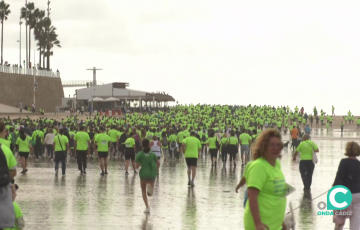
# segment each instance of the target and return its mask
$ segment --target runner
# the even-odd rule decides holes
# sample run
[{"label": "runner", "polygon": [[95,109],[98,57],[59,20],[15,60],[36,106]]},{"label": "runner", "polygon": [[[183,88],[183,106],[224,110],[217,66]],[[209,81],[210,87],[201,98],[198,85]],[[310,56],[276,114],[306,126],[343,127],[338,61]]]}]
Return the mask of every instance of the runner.
[{"label": "runner", "polygon": [[217,146],[218,142],[217,138],[215,137],[215,133],[213,129],[210,129],[209,132],[209,136],[207,146],[209,149],[209,150],[211,157],[212,167],[215,166],[216,168],[217,164],[217,156],[218,150]]},{"label": "runner", "polygon": [[142,196],[147,209],[143,212],[146,213],[150,213],[150,208],[148,204],[148,201],[147,196],[152,196],[154,184],[158,170],[160,166],[160,162],[157,156],[152,152],[151,151],[149,145],[150,144],[148,139],[143,139],[142,144],[143,151],[139,152],[136,157],[136,168],[142,167],[141,168],[139,174],[141,181]]},{"label": "runner", "polygon": [[241,153],[242,162],[242,166],[244,166],[243,156],[245,156],[245,165],[249,162],[250,158],[249,159],[250,150],[250,146],[252,138],[251,137],[248,133],[246,133],[244,129],[243,129],[239,139],[240,139]]},{"label": "runner", "polygon": [[[159,165],[158,169],[160,167],[160,163],[161,151],[162,144],[158,139],[156,135],[155,136],[154,134],[153,139],[150,143],[150,147],[152,152],[156,155],[159,161]],[[159,175],[159,172],[157,172],[157,175]]]},{"label": "runner", "polygon": [[110,137],[106,134],[105,133],[105,129],[104,127],[100,127],[99,129],[100,133],[95,137],[94,150],[95,148],[98,154],[101,173],[100,175],[103,176],[108,174],[107,167],[108,167],[108,163],[107,161],[110,144],[112,141],[111,137]]},{"label": "runner", "polygon": [[226,166],[227,156],[228,155],[227,144],[228,140],[227,135],[228,134],[224,133],[222,138],[220,142],[221,148],[222,162],[224,167]]},{"label": "runner", "polygon": [[185,138],[183,141],[182,147],[184,154],[185,152],[185,157],[188,169],[187,171],[188,177],[188,185],[192,186],[193,187],[195,186],[194,181],[196,174],[196,170],[198,157],[202,147],[201,143],[195,136],[196,134],[193,130],[190,134],[190,137]]},{"label": "runner", "polygon": [[47,128],[47,133],[44,140],[44,143],[46,147],[48,158],[52,160],[53,158],[53,153],[54,149],[53,147],[55,135],[53,133],[53,129],[51,128]]},{"label": "runner", "polygon": [[236,166],[236,154],[238,153],[239,145],[238,139],[239,138],[235,137],[235,133],[234,130],[231,130],[230,133],[230,137],[228,139],[227,146],[227,150],[230,156],[230,166],[232,166],[232,161],[234,165],[235,168]]}]

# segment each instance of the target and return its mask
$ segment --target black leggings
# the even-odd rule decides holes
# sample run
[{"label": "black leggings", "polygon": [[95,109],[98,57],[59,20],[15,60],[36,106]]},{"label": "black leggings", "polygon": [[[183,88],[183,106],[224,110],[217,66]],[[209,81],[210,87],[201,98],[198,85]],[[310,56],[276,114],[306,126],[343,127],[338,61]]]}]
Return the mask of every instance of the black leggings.
[{"label": "black leggings", "polygon": [[299,165],[299,169],[301,174],[301,176],[303,183],[305,189],[310,189],[312,182],[313,170],[314,172],[315,165],[312,160],[301,160]]},{"label": "black leggings", "polygon": [[83,171],[87,168],[87,150],[77,150],[77,158],[78,170]]},{"label": "black leggings", "polygon": [[226,163],[227,159],[227,152],[225,148],[224,150],[222,150],[221,154],[222,152],[222,162],[225,163]]}]

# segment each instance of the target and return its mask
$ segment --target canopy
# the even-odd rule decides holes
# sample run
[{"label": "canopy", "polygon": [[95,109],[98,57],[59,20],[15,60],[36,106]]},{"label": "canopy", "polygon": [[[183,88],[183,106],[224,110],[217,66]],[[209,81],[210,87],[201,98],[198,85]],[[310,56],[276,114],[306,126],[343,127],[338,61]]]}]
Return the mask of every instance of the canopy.
[{"label": "canopy", "polygon": [[104,100],[105,101],[109,102],[114,101],[119,101],[119,99],[117,98],[111,97]]},{"label": "canopy", "polygon": [[92,101],[96,102],[100,101],[104,101],[102,98],[96,97],[95,98],[89,99],[88,102],[92,102]]}]

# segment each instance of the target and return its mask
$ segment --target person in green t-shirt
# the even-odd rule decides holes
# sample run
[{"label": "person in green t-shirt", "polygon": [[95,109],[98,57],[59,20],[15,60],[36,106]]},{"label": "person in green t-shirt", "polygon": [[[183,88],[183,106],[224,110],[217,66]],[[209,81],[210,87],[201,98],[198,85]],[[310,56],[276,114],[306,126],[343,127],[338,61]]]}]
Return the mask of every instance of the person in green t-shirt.
[{"label": "person in green t-shirt", "polygon": [[132,162],[133,169],[135,175],[137,173],[135,163],[136,141],[135,143],[135,133],[130,133],[129,137],[126,139],[125,144],[126,149],[125,150],[125,172],[126,170],[125,175],[129,175],[128,170],[129,165],[130,163],[130,159]]},{"label": "person in green t-shirt", "polygon": [[100,175],[103,176],[108,174],[107,169],[108,164],[107,160],[110,144],[112,140],[111,137],[106,134],[105,133],[105,129],[104,127],[100,127],[99,131],[101,132],[95,137],[94,149],[97,149],[101,171],[102,171]]},{"label": "person in green t-shirt", "polygon": [[21,173],[24,174],[28,171],[27,167],[27,163],[30,152],[32,152],[32,147],[30,143],[32,139],[31,138],[31,137],[25,134],[24,129],[25,128],[20,128],[19,133],[19,137],[17,138],[16,145],[19,150],[19,154],[23,170]]},{"label": "person in green t-shirt", "polygon": [[296,157],[299,152],[301,152],[299,167],[300,172],[304,187],[304,191],[310,191],[312,182],[312,178],[315,166],[314,162],[313,161],[313,152],[318,153],[316,152],[320,152],[318,146],[312,141],[308,139],[310,138],[309,134],[304,134],[303,139],[303,140],[296,149],[296,151],[294,155],[293,160],[296,161]]},{"label": "person in green t-shirt", "polygon": [[78,170],[80,171],[80,175],[86,175],[87,161],[87,155],[90,156],[90,151],[89,146],[91,145],[90,140],[90,138],[87,132],[85,132],[85,127],[81,126],[79,131],[75,134],[74,139],[74,148],[76,151]]},{"label": "person in green t-shirt", "polygon": [[215,133],[213,129],[212,129],[210,130],[209,131],[209,136],[208,140],[207,147],[209,147],[209,151],[211,156],[212,166],[213,168],[214,164],[216,168],[217,162],[217,155],[218,151],[216,142],[217,144],[218,142],[217,137],[215,137]]},{"label": "person in green t-shirt", "polygon": [[66,160],[69,147],[69,142],[68,138],[64,135],[63,135],[66,129],[61,129],[54,139],[53,148],[55,151],[55,155],[54,159],[55,163],[55,176],[59,175],[58,174],[59,164],[61,161],[62,169],[62,176],[65,176],[66,170]]},{"label": "person in green t-shirt", "polygon": [[224,133],[220,141],[220,145],[222,160],[222,162],[224,166],[225,167],[227,159],[228,152],[227,149],[227,144],[228,140],[227,135],[228,134]]},{"label": "person in green t-shirt", "polygon": [[242,165],[244,165],[244,162],[243,159],[245,155],[245,165],[250,159],[250,146],[252,139],[252,138],[248,133],[247,134],[243,128],[242,133],[239,138],[240,141],[241,151]]},{"label": "person in green t-shirt", "polygon": [[286,195],[287,187],[284,175],[281,170],[281,166],[279,163],[278,158],[280,155],[283,148],[283,144],[281,138],[281,134],[276,130],[270,129],[265,131],[258,137],[253,150],[253,160],[246,173],[246,180],[248,192],[248,200],[246,203],[244,214],[244,229],[270,229],[279,230],[284,229],[284,221],[286,206]]},{"label": "person in green t-shirt", "polygon": [[234,130],[231,130],[230,132],[230,136],[227,143],[227,150],[230,156],[230,166],[232,166],[232,161],[234,165],[235,168],[236,166],[236,155],[238,152],[239,144],[238,139],[239,138],[235,137],[235,133]]},{"label": "person in green t-shirt", "polygon": [[150,213],[150,208],[148,204],[147,195],[152,197],[154,184],[160,164],[160,162],[158,158],[150,149],[149,144],[150,146],[150,142],[147,138],[142,141],[142,146],[143,150],[138,153],[135,160],[136,164],[136,168],[142,167],[140,168],[139,174],[141,181],[141,186],[143,199],[146,206],[146,211],[145,209],[144,213]]},{"label": "person in green t-shirt", "polygon": [[196,175],[197,160],[198,160],[199,151],[201,151],[202,146],[200,141],[195,136],[196,134],[193,130],[190,134],[190,137],[188,137],[183,140],[182,147],[183,152],[185,153],[185,157],[188,169],[187,171],[189,182],[188,180],[188,185],[191,185],[192,187],[196,186],[194,184],[194,179]]}]

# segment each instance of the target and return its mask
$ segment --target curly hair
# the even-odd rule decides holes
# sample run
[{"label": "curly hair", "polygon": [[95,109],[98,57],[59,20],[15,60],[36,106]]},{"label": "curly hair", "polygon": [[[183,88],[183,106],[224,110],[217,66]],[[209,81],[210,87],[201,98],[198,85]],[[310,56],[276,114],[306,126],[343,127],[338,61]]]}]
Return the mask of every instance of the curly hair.
[{"label": "curly hair", "polygon": [[281,147],[281,151],[283,148],[283,144],[281,140],[282,139],[281,135],[277,130],[273,129],[268,129],[260,134],[257,138],[252,148],[252,156],[253,160],[255,160],[263,156],[265,156],[264,155],[266,151],[271,137],[274,137],[279,138],[282,146]]},{"label": "curly hair", "polygon": [[354,156],[360,156],[360,147],[356,142],[352,141],[353,142],[348,142],[346,145],[346,151],[345,156],[349,156],[347,157]]}]

